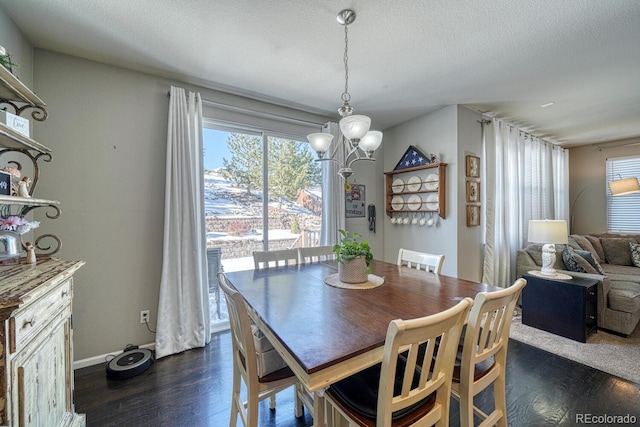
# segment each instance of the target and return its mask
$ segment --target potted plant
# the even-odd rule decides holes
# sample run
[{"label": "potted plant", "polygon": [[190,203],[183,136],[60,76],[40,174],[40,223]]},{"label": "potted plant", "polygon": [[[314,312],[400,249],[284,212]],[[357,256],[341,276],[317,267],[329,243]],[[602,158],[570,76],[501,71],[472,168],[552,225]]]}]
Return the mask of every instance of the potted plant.
[{"label": "potted plant", "polygon": [[346,283],[365,283],[368,279],[368,275],[372,270],[373,253],[371,253],[369,244],[363,240],[361,235],[355,232],[351,233],[345,230],[338,230],[342,236],[340,243],[333,246],[333,251],[337,257],[338,264],[339,280]]}]

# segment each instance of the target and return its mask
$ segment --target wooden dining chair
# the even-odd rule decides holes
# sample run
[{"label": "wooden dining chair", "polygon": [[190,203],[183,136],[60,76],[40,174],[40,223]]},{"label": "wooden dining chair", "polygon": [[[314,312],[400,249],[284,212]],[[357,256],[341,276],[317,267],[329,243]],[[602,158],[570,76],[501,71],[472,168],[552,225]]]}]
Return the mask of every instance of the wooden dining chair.
[{"label": "wooden dining chair", "polygon": [[272,263],[276,266],[285,266],[298,264],[298,249],[284,249],[286,250],[266,251],[253,251],[254,266],[256,270],[263,268],[269,268]]},{"label": "wooden dining chair", "polygon": [[439,255],[409,250],[401,248],[399,249],[397,265],[400,266],[406,266],[410,268],[414,268],[419,270],[423,270],[440,274],[445,257],[444,255]]},{"label": "wooden dining chair", "polygon": [[326,245],[328,246],[306,247],[302,247],[298,248],[299,258],[299,262],[302,264],[331,260],[336,260],[336,255],[333,251],[333,246]]},{"label": "wooden dining chair", "polygon": [[[472,298],[465,298],[452,308],[430,316],[409,320],[393,320],[389,324],[385,341],[382,362],[330,386],[325,393],[327,416],[332,425],[347,425],[387,427],[401,425],[448,426],[452,371],[462,327],[473,303]],[[421,347],[426,350],[427,357],[419,359],[417,355]]]},{"label": "wooden dining chair", "polygon": [[[227,304],[232,340],[233,364],[233,383],[230,422],[230,427],[236,427],[239,414],[244,427],[258,427],[258,405],[260,401],[270,397],[270,408],[275,410],[275,394],[289,387],[294,386],[296,417],[303,416],[302,407],[306,405],[308,412],[313,413],[313,407],[309,396],[299,382],[290,368],[286,367],[262,376],[259,373],[256,349],[254,342],[254,332],[244,299],[228,280],[224,273],[218,272],[219,287],[223,290]],[[241,382],[245,383],[247,401],[243,400],[241,393]]]},{"label": "wooden dining chair", "polygon": [[[453,376],[452,396],[460,401],[460,426],[465,427],[474,426],[474,414],[483,420],[481,426],[490,425],[507,426],[506,389],[506,377],[505,373],[510,329],[515,307],[522,290],[526,284],[526,280],[520,278],[511,286],[503,290],[491,292],[482,292],[477,295],[466,326],[462,347],[458,352],[458,356]],[[473,397],[493,383],[494,409],[489,415],[474,406]]]}]

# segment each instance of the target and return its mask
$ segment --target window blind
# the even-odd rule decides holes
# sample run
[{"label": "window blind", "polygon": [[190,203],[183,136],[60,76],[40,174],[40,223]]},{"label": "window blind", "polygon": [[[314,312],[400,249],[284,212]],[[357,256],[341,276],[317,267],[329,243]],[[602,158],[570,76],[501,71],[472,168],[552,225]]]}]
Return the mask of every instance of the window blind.
[{"label": "window blind", "polygon": [[[607,191],[607,227],[609,232],[617,232],[640,233],[640,193],[612,197],[610,190]],[[640,156],[629,156],[631,157],[611,158],[606,160],[606,171],[607,189],[608,189],[608,183],[623,178],[636,177],[640,176]]]}]

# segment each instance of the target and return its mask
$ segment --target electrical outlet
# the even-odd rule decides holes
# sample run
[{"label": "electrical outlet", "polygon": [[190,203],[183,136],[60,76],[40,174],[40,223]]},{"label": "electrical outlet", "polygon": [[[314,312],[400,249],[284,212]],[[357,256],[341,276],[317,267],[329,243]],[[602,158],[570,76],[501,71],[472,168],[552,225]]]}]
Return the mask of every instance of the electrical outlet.
[{"label": "electrical outlet", "polygon": [[140,323],[143,324],[148,323],[149,321],[149,310],[143,310],[141,311],[140,312]]}]

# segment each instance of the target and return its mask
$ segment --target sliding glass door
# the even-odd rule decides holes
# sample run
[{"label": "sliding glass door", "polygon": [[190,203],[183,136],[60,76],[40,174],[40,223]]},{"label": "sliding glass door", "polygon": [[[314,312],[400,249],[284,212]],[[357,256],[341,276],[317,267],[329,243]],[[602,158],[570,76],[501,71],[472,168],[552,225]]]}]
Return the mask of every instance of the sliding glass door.
[{"label": "sliding glass door", "polygon": [[226,272],[253,269],[252,251],[285,249],[318,245],[322,216],[321,169],[307,143],[282,136],[270,135],[263,131],[220,128],[203,128],[204,143],[205,217],[206,222],[212,330],[218,330],[228,327],[228,316],[218,288],[215,274],[221,269]]}]

